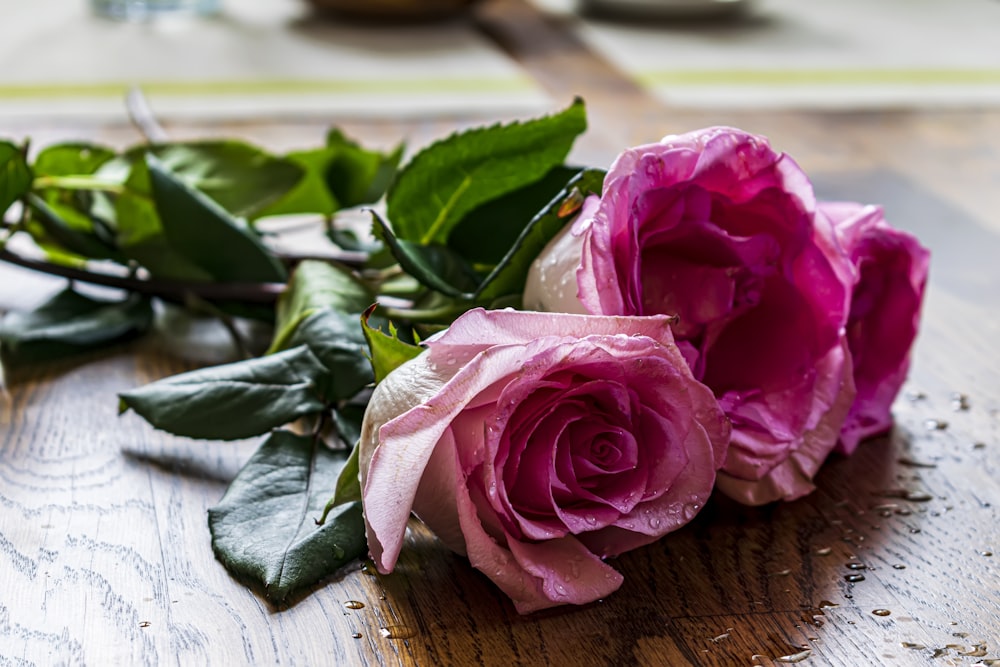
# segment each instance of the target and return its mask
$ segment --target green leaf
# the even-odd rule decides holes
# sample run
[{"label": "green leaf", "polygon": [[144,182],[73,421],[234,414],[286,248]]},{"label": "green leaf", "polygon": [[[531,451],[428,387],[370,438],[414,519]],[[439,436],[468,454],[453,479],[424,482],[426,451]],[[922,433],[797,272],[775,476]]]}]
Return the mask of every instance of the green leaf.
[{"label": "green leaf", "polygon": [[146,160],[154,202],[166,239],[174,250],[221,282],[284,282],[287,276],[283,266],[261,243],[252,231],[233,218],[218,204],[201,192],[184,183],[153,155],[147,155]]},{"label": "green leaf", "polygon": [[316,149],[289,153],[286,158],[303,169],[305,175],[296,187],[274,204],[259,212],[258,217],[304,213],[330,215],[342,208],[347,208],[374,202],[381,198],[395,173],[402,154],[402,146],[387,154],[362,148],[359,144],[347,138],[336,128],[329,132],[326,146]]},{"label": "green leaf", "polygon": [[115,342],[147,330],[152,323],[153,312],[148,299],[133,295],[124,301],[114,302],[94,299],[67,288],[53,297],[35,310],[28,312],[10,312],[0,322],[0,341],[14,361],[31,361],[58,357]]},{"label": "green leaf", "polygon": [[37,195],[32,193],[27,196],[32,214],[32,221],[36,222],[43,234],[33,226],[29,227],[33,237],[42,245],[52,242],[68,251],[84,258],[99,259],[109,259],[123,264],[127,260],[113,245],[104,240],[107,234],[101,235],[97,233],[94,221],[76,209],[54,202],[48,203]]},{"label": "green leaf", "polygon": [[305,170],[294,161],[273,156],[257,147],[234,140],[213,140],[196,142],[173,143],[138,147],[129,151],[128,157],[135,160],[150,152],[178,179],[190,188],[201,191],[234,216],[252,218],[293,190],[304,176]]},{"label": "green leaf", "polygon": [[359,314],[365,311],[374,300],[372,293],[350,269],[339,264],[315,260],[307,260],[300,263],[292,274],[285,292],[279,297],[276,309],[276,331],[270,351],[288,348],[288,342],[303,320],[324,307],[344,313]]},{"label": "green leaf", "polygon": [[370,352],[371,363],[376,382],[380,382],[390,373],[405,362],[418,356],[423,351],[421,347],[407,343],[399,339],[394,325],[390,322],[388,334],[369,325],[370,318],[375,309],[374,305],[361,316],[362,327]]},{"label": "green leaf", "polygon": [[424,245],[396,238],[389,226],[372,210],[372,216],[375,223],[376,236],[385,242],[390,251],[405,272],[425,286],[448,296],[463,298],[471,294],[479,286],[473,270],[455,253],[444,246],[433,244]]},{"label": "green leaf", "polygon": [[479,205],[538,180],[566,158],[576,136],[586,129],[585,109],[582,100],[576,100],[571,106],[558,114],[535,120],[475,129],[453,135],[422,150],[400,172],[390,188],[387,197],[387,215],[399,239],[425,244],[433,242],[445,245],[454,226]]},{"label": "green leaf", "polygon": [[299,183],[282,197],[269,206],[258,211],[255,217],[260,217],[306,213],[314,213],[326,216],[331,215],[341,207],[326,185],[324,175],[326,169],[333,157],[335,151],[325,148],[294,152],[285,155],[286,159],[300,167],[304,174]]},{"label": "green leaf", "polygon": [[351,503],[328,515],[322,525],[316,524],[343,465],[343,457],[329,450],[315,439],[277,430],[268,438],[237,475],[219,504],[209,510],[209,525],[214,553],[232,574],[263,584],[267,598],[273,602],[282,602],[297,590],[314,583],[365,553],[366,546],[361,502]]},{"label": "green leaf", "polygon": [[194,438],[231,440],[259,435],[302,416],[319,413],[327,409],[329,398],[321,394],[321,387],[329,382],[329,372],[307,347],[303,346],[259,358],[201,369],[169,377],[120,394],[120,410],[124,412],[130,408],[156,427],[178,435]]},{"label": "green leaf", "polygon": [[176,252],[166,238],[152,198],[149,171],[144,161],[137,161],[128,174],[123,193],[114,199],[114,210],[117,245],[124,255],[146,268],[154,278],[195,282],[207,282],[213,279],[211,274]]},{"label": "green leaf", "polygon": [[20,147],[8,141],[0,141],[0,217],[2,217],[13,203],[18,200],[29,190],[32,180],[32,174]]},{"label": "green leaf", "polygon": [[491,270],[501,261],[533,218],[567,187],[568,182],[580,172],[580,168],[558,166],[551,170],[540,180],[482,204],[465,216],[452,231],[447,246],[477,268],[484,266]]},{"label": "green leaf", "polygon": [[577,213],[588,195],[601,193],[605,174],[603,170],[589,169],[581,172],[540,212],[527,225],[501,261],[484,281],[475,296],[476,302],[490,304],[502,297],[523,293],[527,275],[530,265],[548,243]]},{"label": "green leaf", "polygon": [[345,136],[338,129],[334,128],[329,131],[327,138],[327,147],[334,153],[324,172],[324,179],[329,189],[341,206],[347,208],[377,202],[382,196],[395,176],[403,153],[403,144],[399,145],[390,153],[367,150]]},{"label": "green leaf", "polygon": [[289,346],[306,345],[330,372],[321,385],[324,395],[331,400],[345,400],[354,396],[374,380],[371,366],[366,356],[367,344],[358,322],[358,316],[325,308],[315,312],[303,320],[295,330],[288,342]]},{"label": "green leaf", "polygon": [[116,153],[109,148],[95,144],[74,142],[49,145],[37,154],[33,166],[35,177],[48,176],[92,175],[106,163],[116,157]]}]

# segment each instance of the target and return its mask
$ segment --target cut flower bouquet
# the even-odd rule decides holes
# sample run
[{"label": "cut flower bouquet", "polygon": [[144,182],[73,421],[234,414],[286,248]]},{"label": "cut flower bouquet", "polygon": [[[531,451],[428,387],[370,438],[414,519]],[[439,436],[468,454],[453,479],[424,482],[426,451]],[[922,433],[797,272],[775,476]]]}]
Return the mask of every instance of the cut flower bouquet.
[{"label": "cut flower bouquet", "polygon": [[[366,554],[383,573],[393,571],[411,512],[508,595],[520,613],[602,599],[623,583],[608,559],[660,539],[693,519],[715,490],[747,505],[793,500],[811,492],[817,472],[833,451],[850,455],[863,439],[891,428],[891,405],[907,375],[928,273],[929,254],[913,236],[889,226],[878,206],[816,201],[808,176],[764,138],[726,127],[708,128],[625,150],[606,171],[565,164],[574,139],[587,125],[579,102],[547,118],[465,131],[422,149],[400,168],[401,148],[387,154],[366,149],[333,130],[323,148],[276,157],[234,142],[145,146],[121,153],[89,146],[52,146],[30,164],[21,148],[1,143],[3,210],[20,201],[22,218],[7,233],[28,235],[53,258],[98,259],[130,267],[128,278],[100,278],[132,292],[121,302],[94,300],[70,288],[32,314],[9,316],[0,323],[0,339],[8,356],[38,354],[41,342],[78,350],[144,332],[154,319],[150,297],[196,304],[224,318],[256,316],[273,322],[274,334],[266,354],[161,380],[120,394],[122,411],[133,410],[158,428],[191,438],[230,439],[267,436],[208,517],[216,555],[233,573],[256,580],[275,603]],[[318,213],[328,218],[330,238],[354,254],[352,262],[296,260],[290,273],[256,226],[259,219],[291,213]],[[374,239],[358,239],[336,225],[336,210],[370,205]],[[274,312],[259,306],[280,292]],[[96,275],[61,269],[80,281]],[[33,265],[5,250],[3,259]]]}]

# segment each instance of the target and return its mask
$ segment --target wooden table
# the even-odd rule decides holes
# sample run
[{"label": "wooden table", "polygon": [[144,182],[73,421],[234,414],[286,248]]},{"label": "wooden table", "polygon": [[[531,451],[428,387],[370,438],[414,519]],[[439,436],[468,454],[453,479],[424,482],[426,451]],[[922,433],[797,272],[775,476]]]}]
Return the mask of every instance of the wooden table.
[{"label": "wooden table", "polygon": [[[384,577],[355,562],[282,610],[230,577],[212,555],[205,514],[258,443],[203,443],[163,435],[132,415],[117,417],[116,392],[217,359],[213,331],[188,349],[156,336],[112,350],[8,373],[0,412],[0,665],[277,664],[324,665],[766,665],[800,661],[805,665],[1000,665],[1000,345],[1000,112],[992,110],[839,113],[679,111],[651,99],[554,23],[517,0],[497,0],[482,7],[475,19],[556,98],[582,94],[589,102],[591,128],[575,149],[578,160],[605,167],[624,146],[711,124],[730,124],[767,135],[814,176],[820,195],[883,203],[893,224],[915,231],[933,251],[932,274],[912,375],[895,408],[898,423],[891,436],[867,442],[852,458],[834,458],[820,473],[817,492],[797,502],[752,509],[715,499],[687,528],[614,561],[626,580],[621,590],[601,603],[521,617],[490,583],[414,522],[396,572]],[[260,120],[241,124],[168,126],[173,137],[233,134],[279,149],[315,144],[328,123]],[[334,119],[349,133],[369,143],[388,145],[403,136],[415,147],[480,117],[406,120]],[[4,265],[0,270],[0,310],[30,308],[60,287],[60,281]],[[23,123],[6,132],[33,136],[37,145],[72,136],[123,144],[137,139],[127,125]]]}]

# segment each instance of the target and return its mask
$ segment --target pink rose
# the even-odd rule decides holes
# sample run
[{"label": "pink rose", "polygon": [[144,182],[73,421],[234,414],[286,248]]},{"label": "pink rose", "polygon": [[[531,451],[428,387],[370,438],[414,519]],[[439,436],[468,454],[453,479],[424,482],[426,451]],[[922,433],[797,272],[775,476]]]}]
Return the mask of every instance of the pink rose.
[{"label": "pink rose", "polygon": [[[730,128],[710,128],[627,150],[611,165],[600,201],[589,201],[577,221],[549,244],[531,268],[524,298],[525,308],[611,315],[678,314],[673,333],[695,376],[711,388],[733,424],[732,443],[717,483],[723,492],[751,505],[800,497],[813,489],[812,478],[834,447],[854,395],[849,354],[844,334],[854,274],[850,261],[838,245],[830,221],[816,219],[814,194],[809,180],[789,156],[774,152],[765,139]],[[576,268],[576,290],[562,281]]]},{"label": "pink rose", "polygon": [[837,237],[856,268],[856,277],[847,325],[847,339],[853,362],[853,373],[857,394],[841,433],[840,451],[851,454],[861,439],[887,431],[892,425],[891,406],[906,377],[910,362],[910,352],[917,334],[923,295],[929,271],[929,252],[911,235],[893,228],[884,220],[881,208],[851,203],[823,203],[819,205],[819,213],[834,224]]},{"label": "pink rose", "polygon": [[360,446],[361,476],[369,549],[380,571],[391,572],[398,558],[411,509],[451,549],[464,555],[510,597],[521,614],[565,603],[582,604],[602,598],[619,588],[623,577],[602,560],[646,544],[690,521],[709,496],[729,438],[729,425],[709,390],[694,379],[672,339],[668,317],[628,318],[479,310],[464,313],[448,330],[428,340],[426,352],[396,369],[376,387],[365,415]]}]

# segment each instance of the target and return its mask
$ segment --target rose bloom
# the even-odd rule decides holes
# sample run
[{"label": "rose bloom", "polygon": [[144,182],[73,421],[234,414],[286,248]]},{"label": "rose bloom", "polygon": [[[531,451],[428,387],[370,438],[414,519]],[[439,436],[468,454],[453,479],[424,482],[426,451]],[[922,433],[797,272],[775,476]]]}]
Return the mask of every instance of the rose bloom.
[{"label": "rose bloom", "polygon": [[589,199],[577,220],[550,243],[533,265],[524,296],[526,309],[611,315],[679,315],[673,333],[696,378],[710,386],[733,424],[732,441],[717,484],[724,493],[750,505],[797,498],[813,490],[812,478],[834,447],[855,393],[845,328],[855,273],[828,220],[816,218],[816,204],[810,181],[789,156],[773,151],[765,139],[730,128],[709,128],[627,150],[611,165],[600,200]]},{"label": "rose bloom", "polygon": [[694,379],[671,336],[669,317],[621,318],[474,309],[462,315],[448,330],[426,341],[427,351],[393,371],[376,387],[364,416],[359,455],[368,545],[379,571],[390,572],[397,561],[411,509],[449,548],[465,556],[511,598],[519,612],[525,613],[565,603],[584,604],[607,596],[622,584],[622,576],[602,560],[651,542],[688,522],[709,497],[729,439],[729,424],[709,389]]},{"label": "rose bloom", "polygon": [[855,267],[855,280],[847,325],[847,339],[853,363],[853,376],[857,392],[841,434],[838,450],[848,454],[853,452],[861,439],[888,431],[892,426],[891,406],[905,379],[909,368],[911,349],[917,334],[923,297],[929,270],[929,252],[911,235],[891,227],[884,219],[882,208],[851,203],[822,202],[818,205],[820,215],[833,223],[837,237]]}]

